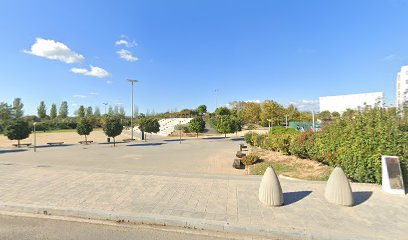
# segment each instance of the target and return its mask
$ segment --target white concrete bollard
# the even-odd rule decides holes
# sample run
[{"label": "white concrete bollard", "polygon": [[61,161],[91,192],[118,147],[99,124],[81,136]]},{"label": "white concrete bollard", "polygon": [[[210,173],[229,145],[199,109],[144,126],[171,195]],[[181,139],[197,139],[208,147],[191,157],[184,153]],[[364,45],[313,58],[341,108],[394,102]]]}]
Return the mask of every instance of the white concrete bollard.
[{"label": "white concrete bollard", "polygon": [[266,170],[262,178],[259,189],[259,199],[260,201],[268,206],[279,206],[283,205],[284,202],[282,189],[280,183],[280,182],[274,170],[270,165]]},{"label": "white concrete bollard", "polygon": [[340,167],[336,167],[331,174],[327,182],[325,192],[325,198],[326,198],[328,202],[344,206],[353,206],[354,201],[351,187],[349,181],[346,176],[342,169]]}]

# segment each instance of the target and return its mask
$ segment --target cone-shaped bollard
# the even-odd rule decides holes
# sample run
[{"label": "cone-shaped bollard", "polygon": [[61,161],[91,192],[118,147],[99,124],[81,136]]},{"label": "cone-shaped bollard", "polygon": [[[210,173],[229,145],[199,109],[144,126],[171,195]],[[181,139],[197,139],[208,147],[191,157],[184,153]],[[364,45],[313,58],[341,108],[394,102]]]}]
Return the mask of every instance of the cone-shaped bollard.
[{"label": "cone-shaped bollard", "polygon": [[342,169],[340,167],[336,167],[331,174],[327,182],[327,183],[325,191],[325,196],[327,200],[331,203],[332,203],[345,206],[352,206],[354,202],[353,200],[353,196],[351,187],[349,181],[346,176]]},{"label": "cone-shaped bollard", "polygon": [[266,170],[261,181],[261,183],[259,189],[259,200],[263,203],[269,206],[279,206],[283,205],[284,200],[283,197],[282,189],[278,178],[274,170],[270,165]]}]

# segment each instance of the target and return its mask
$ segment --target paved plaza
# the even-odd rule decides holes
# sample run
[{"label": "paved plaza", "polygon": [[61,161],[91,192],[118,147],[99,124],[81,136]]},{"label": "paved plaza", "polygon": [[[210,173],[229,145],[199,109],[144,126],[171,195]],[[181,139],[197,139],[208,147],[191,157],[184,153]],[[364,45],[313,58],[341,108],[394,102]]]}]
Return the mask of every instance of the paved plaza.
[{"label": "paved plaza", "polygon": [[102,144],[83,146],[76,145],[63,147],[41,148],[35,154],[31,150],[19,152],[9,151],[3,148],[0,152],[0,210],[102,219],[116,220],[176,226],[279,237],[285,239],[407,239],[408,219],[408,198],[404,196],[394,196],[382,192],[380,186],[365,184],[352,184],[356,205],[352,207],[342,207],[329,204],[324,199],[324,182],[301,181],[284,178],[280,179],[284,193],[285,205],[281,207],[266,207],[258,201],[258,189],[261,177],[242,175],[243,170],[236,170],[231,167],[233,156],[241,139],[213,139],[184,140],[181,144],[171,139],[122,144],[115,148]]}]

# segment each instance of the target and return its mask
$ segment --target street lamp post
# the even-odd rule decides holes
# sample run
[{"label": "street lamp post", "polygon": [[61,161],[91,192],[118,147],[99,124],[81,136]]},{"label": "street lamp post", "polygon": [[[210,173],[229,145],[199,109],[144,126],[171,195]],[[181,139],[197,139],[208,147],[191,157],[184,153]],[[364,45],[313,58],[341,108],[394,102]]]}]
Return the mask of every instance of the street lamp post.
[{"label": "street lamp post", "polygon": [[270,132],[271,128],[271,122],[272,120],[271,119],[267,119],[269,123],[269,129],[268,129]]},{"label": "street lamp post", "polygon": [[312,126],[314,132],[315,130],[315,115],[313,110],[312,112]]},{"label": "street lamp post", "polygon": [[130,82],[132,86],[132,100],[131,107],[132,105],[131,109],[132,113],[131,114],[131,139],[134,140],[134,132],[132,131],[134,131],[133,127],[134,129],[134,124],[133,120],[134,116],[134,84],[138,82],[138,80],[134,80],[128,79],[128,82]]},{"label": "street lamp post", "polygon": [[181,120],[179,120],[179,126],[180,130],[178,131],[180,131],[179,142],[181,145],[181,137],[182,133],[181,124]]},{"label": "street lamp post", "polygon": [[34,122],[33,125],[34,139],[34,149],[33,147],[35,153],[36,151],[36,126],[37,122]]}]

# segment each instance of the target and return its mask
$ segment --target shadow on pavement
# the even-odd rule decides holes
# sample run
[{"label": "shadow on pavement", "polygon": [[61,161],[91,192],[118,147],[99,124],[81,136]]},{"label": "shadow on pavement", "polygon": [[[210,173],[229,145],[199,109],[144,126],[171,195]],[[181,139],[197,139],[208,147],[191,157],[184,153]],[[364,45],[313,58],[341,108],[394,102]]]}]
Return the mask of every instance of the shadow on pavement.
[{"label": "shadow on pavement", "polygon": [[244,137],[234,137],[236,138],[232,138],[229,140],[234,141],[243,141],[244,139]]},{"label": "shadow on pavement", "polygon": [[[178,139],[167,139],[165,140],[162,141],[169,142],[179,142],[180,140],[181,139]],[[186,139],[182,139],[181,140],[181,141],[186,141]]]},{"label": "shadow on pavement", "polygon": [[371,197],[373,193],[372,191],[361,191],[357,192],[353,192],[354,204],[354,206],[360,205],[361,204],[368,200]]},{"label": "shadow on pavement", "polygon": [[312,193],[312,191],[300,191],[296,192],[287,192],[283,193],[284,197],[284,205],[289,205],[299,201],[303,199]]},{"label": "shadow on pavement", "polygon": [[218,140],[223,139],[227,139],[229,138],[221,137],[207,137],[202,139],[209,140]]},{"label": "shadow on pavement", "polygon": [[157,146],[162,145],[167,143],[142,143],[140,144],[136,144],[126,145],[129,146]]},{"label": "shadow on pavement", "polygon": [[11,150],[0,150],[0,154],[7,153],[11,153],[18,152],[27,151],[27,149],[15,149]]},{"label": "shadow on pavement", "polygon": [[73,144],[62,144],[60,145],[40,145],[35,147],[38,148],[48,148],[61,147],[66,147],[75,145]]},{"label": "shadow on pavement", "polygon": [[[112,142],[101,142],[103,143],[99,143],[97,144],[106,145],[113,145],[114,143]],[[116,145],[117,144],[127,143],[123,141],[117,141],[119,142],[115,142]]]}]

